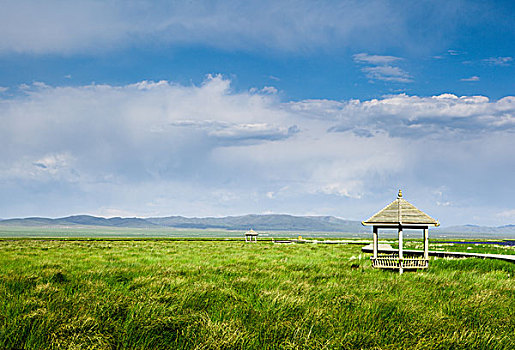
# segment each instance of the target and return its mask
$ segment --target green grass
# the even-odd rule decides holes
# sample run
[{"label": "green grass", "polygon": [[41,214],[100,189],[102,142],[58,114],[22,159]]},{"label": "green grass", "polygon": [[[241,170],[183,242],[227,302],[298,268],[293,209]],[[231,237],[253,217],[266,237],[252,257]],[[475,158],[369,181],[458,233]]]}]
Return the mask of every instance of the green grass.
[{"label": "green grass", "polygon": [[79,240],[25,240],[0,240],[0,348],[55,349],[304,349],[511,349],[515,348],[515,264],[501,261],[474,259],[438,259],[431,261],[429,270],[399,275],[391,271],[373,269],[358,245],[339,245],[309,244],[283,245],[260,242],[256,244],[228,241],[129,240],[125,241]]}]

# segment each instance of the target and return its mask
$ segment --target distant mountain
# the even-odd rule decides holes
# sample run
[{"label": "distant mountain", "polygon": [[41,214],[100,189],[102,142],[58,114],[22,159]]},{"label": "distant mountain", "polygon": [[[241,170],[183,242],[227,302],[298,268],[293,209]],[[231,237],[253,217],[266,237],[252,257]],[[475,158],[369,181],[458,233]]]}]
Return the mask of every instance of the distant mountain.
[{"label": "distant mountain", "polygon": [[79,215],[53,219],[36,217],[0,220],[0,226],[31,226],[35,227],[68,226],[92,226],[138,228],[152,228],[165,227],[176,228],[209,229],[246,230],[251,228],[257,230],[282,231],[361,232],[369,232],[359,221],[344,220],[330,216],[303,216],[281,215],[255,215],[233,216],[217,218],[212,217],[200,218],[190,218],[179,216],[148,218],[123,218],[119,217],[105,218],[86,215]]},{"label": "distant mountain", "polygon": [[[88,226],[131,228],[179,228],[204,229],[246,230],[251,228],[260,231],[300,231],[325,232],[369,233],[372,229],[362,226],[360,221],[345,220],[331,216],[297,216],[282,214],[272,214],[270,215],[251,215],[220,217],[191,218],[179,216],[143,218],[123,218],[119,217],[107,218],[84,215],[79,215],[53,219],[37,217],[10,219],[0,220],[0,226],[26,226],[39,227]],[[431,233],[439,235],[451,234],[482,236],[486,237],[497,235],[508,237],[515,237],[515,225],[511,224],[497,227],[491,227],[471,225],[432,228]]]},{"label": "distant mountain", "polygon": [[515,225],[506,225],[494,227],[473,225],[460,225],[458,226],[441,227],[433,229],[434,232],[443,233],[451,233],[474,234],[506,234],[515,235]]},{"label": "distant mountain", "polygon": [[86,215],[75,215],[77,216],[72,216],[54,219],[37,217],[0,220],[0,225],[5,226],[23,226],[40,227],[63,226],[96,226],[119,227],[134,228],[157,227],[159,226],[140,218],[120,218],[122,217],[105,218]]},{"label": "distant mountain", "polygon": [[147,221],[160,226],[182,228],[211,228],[237,230],[246,230],[251,228],[257,230],[284,231],[321,231],[334,232],[338,231],[351,232],[364,232],[368,230],[362,226],[360,222],[340,219],[330,216],[296,216],[280,214],[274,214],[270,215],[255,215],[233,216],[218,218],[188,218],[179,216],[175,216],[158,218],[148,218]]}]

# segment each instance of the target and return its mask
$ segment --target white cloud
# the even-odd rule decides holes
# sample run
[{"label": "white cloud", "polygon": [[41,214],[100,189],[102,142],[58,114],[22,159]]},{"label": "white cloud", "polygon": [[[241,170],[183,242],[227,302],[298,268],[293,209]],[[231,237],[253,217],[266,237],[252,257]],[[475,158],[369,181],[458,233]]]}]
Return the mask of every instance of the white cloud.
[{"label": "white cloud", "polygon": [[413,81],[411,76],[406,72],[401,69],[402,68],[391,66],[377,66],[373,67],[365,67],[361,70],[366,73],[366,74],[369,79],[386,81],[399,82],[405,83]]},{"label": "white cloud", "polygon": [[292,136],[298,132],[298,127],[294,125],[287,127],[281,127],[263,123],[240,124],[209,120],[202,121],[188,120],[178,120],[170,123],[169,125],[175,127],[180,127],[200,129],[205,130],[205,136],[222,142],[220,144],[234,145],[238,143],[249,143],[280,140],[285,139]]},{"label": "white cloud", "polygon": [[353,55],[353,57],[354,61],[358,63],[366,63],[375,65],[386,64],[387,64],[398,61],[402,59],[398,57],[392,56],[370,55],[366,53],[361,53]]},{"label": "white cloud", "polygon": [[422,135],[445,136],[450,132],[463,135],[472,134],[486,130],[500,130],[512,132],[515,127],[515,97],[509,96],[494,102],[483,96],[465,96],[459,97],[452,94],[445,94],[429,97],[408,96],[404,94],[388,96],[380,100],[374,99],[367,101],[351,100],[347,102],[340,102],[335,105],[335,101],[314,101],[310,104],[306,101],[290,104],[293,110],[299,110],[298,105],[302,106],[302,114],[317,117],[326,113],[329,107],[331,111],[327,119],[336,122],[329,130],[333,131],[351,131],[372,130],[388,132],[391,136],[408,137],[418,137]]},{"label": "white cloud", "polygon": [[70,156],[66,154],[48,154],[32,163],[33,165],[39,168],[47,171],[52,174],[58,173],[59,169],[64,168],[68,166]]},{"label": "white cloud", "polygon": [[472,76],[468,78],[464,78],[460,79],[460,81],[469,82],[476,82],[480,80],[481,79],[477,76]]},{"label": "white cloud", "polygon": [[498,213],[497,216],[502,218],[503,219],[515,220],[515,209],[507,209],[509,210],[504,210]]},{"label": "white cloud", "polygon": [[407,72],[396,66],[392,65],[392,63],[403,60],[402,58],[391,56],[370,55],[366,53],[360,53],[353,56],[355,62],[359,64],[364,64],[368,65],[360,69],[362,72],[366,73],[367,78],[374,80],[378,80],[390,82],[408,83],[413,81],[411,76]]},{"label": "white cloud", "polygon": [[272,94],[276,94],[278,91],[275,87],[271,86],[266,86],[260,91],[263,93]]},{"label": "white cloud", "polygon": [[[513,156],[515,125],[515,97],[509,96],[493,102],[483,96],[459,96],[448,94],[428,97],[397,95],[363,101],[307,100],[283,103],[274,95],[232,91],[230,81],[219,76],[210,76],[200,85],[185,86],[165,81],[153,82],[146,81],[122,86],[94,85],[71,87],[54,87],[43,84],[26,86],[14,96],[0,97],[0,137],[3,147],[0,157],[0,196],[11,199],[0,204],[3,216],[52,215],[83,212],[125,212],[143,215],[221,215],[271,211],[297,214],[314,213],[342,216],[357,219],[377,209],[377,203],[387,203],[399,187],[406,191],[407,198],[418,198],[421,207],[445,223],[464,223],[469,217],[462,212],[476,213],[485,220],[502,220],[495,207],[484,208],[484,198],[497,206],[508,207],[512,200],[505,188],[515,188]],[[436,196],[434,188],[446,193]]]},{"label": "white cloud", "polygon": [[484,59],[483,62],[488,63],[486,64],[497,66],[506,66],[510,65],[513,60],[513,58],[508,56],[509,57],[491,57],[487,59]]},{"label": "white cloud", "polygon": [[[364,4],[356,1],[345,1],[341,2],[321,1],[315,4],[311,1],[303,0],[292,3],[288,1],[267,0],[256,2],[243,2],[234,0],[216,1],[154,1],[150,3],[138,1],[79,1],[63,2],[58,0],[36,1],[4,0],[0,14],[0,53],[18,52],[43,54],[48,53],[68,54],[83,53],[97,53],[102,51],[135,46],[144,47],[170,45],[205,45],[218,48],[258,50],[264,47],[285,51],[307,51],[321,48],[332,49],[348,47],[360,48],[409,47],[421,50],[433,45],[442,45],[449,33],[458,25],[456,18],[463,15],[466,10],[455,11],[442,0],[423,7],[427,10],[438,10],[439,16],[424,16],[412,6],[408,8],[401,3],[372,0]],[[414,28],[409,24],[418,22],[420,28],[433,28],[429,38],[425,31]]]},{"label": "white cloud", "polygon": [[44,3],[37,1],[3,1],[0,16],[0,52],[19,52],[42,53],[52,52],[67,53],[79,51],[102,49],[128,39],[130,34],[132,25],[123,19],[123,14],[118,11],[112,2],[64,2],[52,0]]},{"label": "white cloud", "polygon": [[115,208],[108,208],[102,207],[92,212],[89,212],[86,214],[91,215],[106,217],[137,217],[141,214],[138,212],[134,212],[123,210],[122,210]]},{"label": "white cloud", "polygon": [[61,153],[47,153],[40,157],[28,154],[26,154],[10,162],[9,166],[0,170],[0,178],[5,180],[12,179],[41,182],[58,181],[73,182],[78,180],[79,175],[74,168],[74,158],[67,152]]},{"label": "white cloud", "polygon": [[455,50],[450,49],[450,50],[447,51],[449,55],[454,56],[462,55],[466,53],[464,52],[463,52]]}]

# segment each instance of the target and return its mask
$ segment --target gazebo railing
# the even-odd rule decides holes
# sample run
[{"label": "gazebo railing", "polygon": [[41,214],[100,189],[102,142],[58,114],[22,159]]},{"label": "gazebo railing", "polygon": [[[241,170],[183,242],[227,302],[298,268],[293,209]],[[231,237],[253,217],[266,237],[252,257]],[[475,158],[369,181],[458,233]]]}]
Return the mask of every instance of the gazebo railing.
[{"label": "gazebo railing", "polygon": [[401,259],[398,255],[394,254],[389,255],[380,255],[376,258],[371,257],[372,265],[375,268],[395,268],[414,269],[427,268],[428,266],[429,260],[424,258],[416,257],[405,257]]}]

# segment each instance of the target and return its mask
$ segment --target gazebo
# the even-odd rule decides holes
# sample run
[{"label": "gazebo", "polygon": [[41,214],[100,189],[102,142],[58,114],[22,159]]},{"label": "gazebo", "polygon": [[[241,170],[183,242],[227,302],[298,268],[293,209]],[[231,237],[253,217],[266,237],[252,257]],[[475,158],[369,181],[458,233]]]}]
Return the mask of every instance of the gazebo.
[{"label": "gazebo", "polygon": [[257,243],[257,238],[258,234],[259,233],[255,232],[252,228],[245,233],[245,242],[253,242]]},{"label": "gazebo", "polygon": [[[429,261],[428,247],[429,243],[428,238],[428,230],[429,226],[439,226],[439,222],[423,212],[407,201],[403,197],[400,189],[397,198],[380,211],[367,220],[362,222],[363,225],[373,227],[373,255],[371,258],[373,267],[378,268],[399,269],[399,273],[402,274],[404,269],[414,269],[427,268]],[[423,230],[424,248],[423,257],[404,257],[403,250],[403,229],[416,229]],[[398,229],[398,254],[390,254],[378,255],[378,233],[379,229]]]}]

